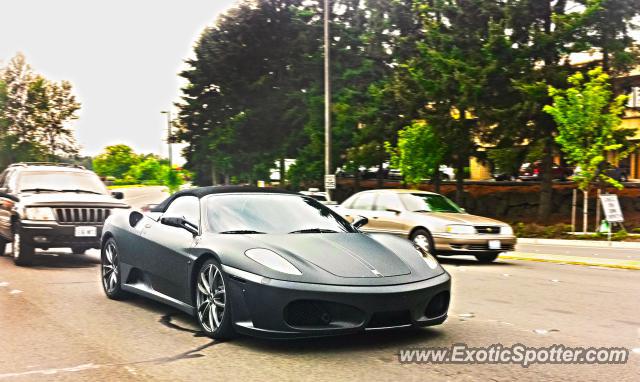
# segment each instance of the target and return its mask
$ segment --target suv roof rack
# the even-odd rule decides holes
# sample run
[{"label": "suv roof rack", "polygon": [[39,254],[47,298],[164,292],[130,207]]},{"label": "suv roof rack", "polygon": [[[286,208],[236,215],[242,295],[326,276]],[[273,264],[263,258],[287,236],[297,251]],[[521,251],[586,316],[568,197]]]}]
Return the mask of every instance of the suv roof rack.
[{"label": "suv roof rack", "polygon": [[16,167],[39,166],[50,166],[67,167],[81,169],[86,169],[85,167],[80,165],[67,163],[47,162],[18,162],[20,163],[15,163],[8,166],[9,167]]}]

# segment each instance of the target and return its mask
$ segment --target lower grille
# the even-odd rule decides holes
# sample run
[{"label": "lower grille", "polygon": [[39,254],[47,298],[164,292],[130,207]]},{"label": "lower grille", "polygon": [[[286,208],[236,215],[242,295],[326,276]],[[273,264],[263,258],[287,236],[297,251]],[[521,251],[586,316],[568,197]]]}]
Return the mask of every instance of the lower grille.
[{"label": "lower grille", "polygon": [[407,325],[411,324],[411,316],[408,310],[402,311],[396,311],[382,312],[374,313],[371,319],[367,325],[367,328],[377,328],[394,327]]},{"label": "lower grille", "polygon": [[[494,249],[490,249],[488,244],[450,244],[451,248],[458,250],[484,251],[497,251]],[[515,247],[513,244],[509,244],[501,243],[501,247],[497,250],[502,251],[514,251]]]},{"label": "lower grille", "polygon": [[58,223],[63,224],[92,223],[90,224],[102,224],[110,214],[111,210],[107,208],[55,208],[56,219]]}]

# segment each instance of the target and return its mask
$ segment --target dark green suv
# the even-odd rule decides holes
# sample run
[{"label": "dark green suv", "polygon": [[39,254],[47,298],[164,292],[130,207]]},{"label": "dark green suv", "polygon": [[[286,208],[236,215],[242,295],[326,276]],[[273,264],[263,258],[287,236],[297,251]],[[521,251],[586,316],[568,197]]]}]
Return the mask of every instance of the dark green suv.
[{"label": "dark green suv", "polygon": [[81,166],[55,163],[16,163],[8,167],[0,176],[0,255],[4,255],[7,243],[12,243],[12,254],[17,265],[32,265],[35,249],[64,248],[71,248],[73,253],[80,254],[91,248],[99,248],[102,226],[107,217],[117,211],[128,209],[128,205],[118,200],[124,198],[122,193],[109,191],[97,175]]}]

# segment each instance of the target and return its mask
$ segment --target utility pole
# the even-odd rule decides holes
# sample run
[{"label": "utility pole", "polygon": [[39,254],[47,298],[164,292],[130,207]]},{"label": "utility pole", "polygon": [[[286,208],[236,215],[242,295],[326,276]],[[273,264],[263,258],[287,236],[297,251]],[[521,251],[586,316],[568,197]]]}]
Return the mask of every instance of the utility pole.
[{"label": "utility pole", "polygon": [[168,152],[169,162],[170,168],[173,168],[172,163],[172,146],[171,139],[172,135],[171,122],[171,115],[170,111],[161,111],[161,114],[166,114],[167,116],[167,138]]},{"label": "utility pole", "polygon": [[[330,74],[330,41],[329,30],[330,8],[330,0],[324,0],[324,83],[325,103],[324,107],[325,137],[325,175],[331,175],[332,171],[331,154],[332,150],[331,129],[331,97]],[[326,192],[330,194],[330,190],[325,189]]]}]

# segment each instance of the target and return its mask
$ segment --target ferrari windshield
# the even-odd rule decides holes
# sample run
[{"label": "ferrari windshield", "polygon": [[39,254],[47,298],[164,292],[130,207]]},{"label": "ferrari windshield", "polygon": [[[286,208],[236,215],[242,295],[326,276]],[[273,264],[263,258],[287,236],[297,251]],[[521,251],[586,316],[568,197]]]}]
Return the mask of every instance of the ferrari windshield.
[{"label": "ferrari windshield", "polygon": [[312,198],[298,195],[274,194],[234,194],[212,195],[205,201],[208,225],[211,231],[218,233],[263,233],[274,234],[352,232],[359,232],[348,223],[348,222],[332,211]]},{"label": "ferrari windshield", "polygon": [[434,212],[457,213],[462,213],[462,210],[452,201],[442,195],[436,194],[413,193],[411,194],[399,194],[407,210],[415,212]]}]

